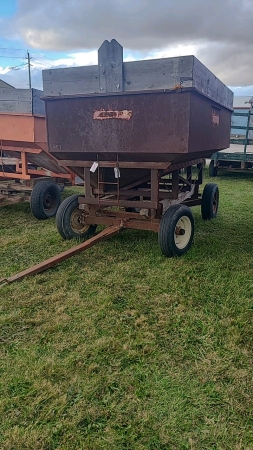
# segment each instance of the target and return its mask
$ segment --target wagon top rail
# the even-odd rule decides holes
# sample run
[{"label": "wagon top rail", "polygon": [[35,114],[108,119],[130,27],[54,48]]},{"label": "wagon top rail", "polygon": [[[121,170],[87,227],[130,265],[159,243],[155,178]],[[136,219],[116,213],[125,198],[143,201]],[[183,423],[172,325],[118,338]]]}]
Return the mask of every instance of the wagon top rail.
[{"label": "wagon top rail", "polygon": [[41,98],[43,93],[41,90],[36,89],[32,88],[33,89],[0,88],[0,113],[6,114],[11,113],[16,115],[20,114],[22,115],[26,115],[45,116],[45,107],[44,103]]},{"label": "wagon top rail", "polygon": [[233,92],[222,82],[194,56],[187,56],[147,60],[127,62],[123,62],[123,47],[114,39],[110,42],[106,40],[98,50],[98,65],[69,68],[52,69],[42,71],[43,81],[44,98],[59,98],[69,96],[86,96],[127,93],[147,92],[176,90],[180,91],[188,88],[193,89],[212,100],[223,107],[232,111],[233,107]]}]

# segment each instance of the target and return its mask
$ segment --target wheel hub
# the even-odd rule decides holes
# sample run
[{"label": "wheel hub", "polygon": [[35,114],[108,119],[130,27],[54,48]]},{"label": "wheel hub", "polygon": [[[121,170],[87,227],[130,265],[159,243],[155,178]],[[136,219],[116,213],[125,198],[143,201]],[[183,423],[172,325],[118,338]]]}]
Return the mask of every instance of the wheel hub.
[{"label": "wheel hub", "polygon": [[45,205],[46,207],[50,207],[52,204],[52,198],[50,194],[48,194],[45,199]]},{"label": "wheel hub", "polygon": [[71,215],[70,224],[72,229],[75,233],[79,233],[79,234],[83,233],[87,231],[89,227],[89,225],[85,223],[85,218],[83,214],[78,207]]},{"label": "wheel hub", "polygon": [[185,234],[185,230],[179,227],[176,227],[175,232],[176,235],[179,236],[183,236]]},{"label": "wheel hub", "polygon": [[192,229],[192,225],[190,219],[186,216],[182,216],[178,221],[175,228],[174,235],[174,240],[177,247],[181,250],[185,248],[188,244],[191,238]]}]

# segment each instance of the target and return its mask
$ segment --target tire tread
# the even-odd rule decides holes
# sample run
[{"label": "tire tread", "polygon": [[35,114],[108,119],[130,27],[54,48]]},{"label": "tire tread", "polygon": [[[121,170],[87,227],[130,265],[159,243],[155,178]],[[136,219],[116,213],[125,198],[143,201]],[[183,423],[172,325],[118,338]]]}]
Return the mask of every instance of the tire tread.
[{"label": "tire tread", "polygon": [[[48,181],[39,181],[34,187],[31,194],[30,203],[30,208],[32,213],[37,219],[41,220],[45,220],[51,218],[55,216],[61,202],[61,196],[58,187],[55,183]],[[43,204],[43,198],[47,189],[53,189],[55,193],[56,197],[56,204],[53,210],[50,212],[45,211]]]},{"label": "tire tread", "polygon": [[219,192],[217,184],[213,183],[207,183],[204,188],[203,195],[202,194],[201,209],[202,219],[206,221],[206,220],[210,220],[216,218],[218,210],[218,205],[217,207],[217,211],[215,214],[213,211],[213,198],[215,194],[215,192],[218,192],[218,204],[219,202]]},{"label": "tire tread", "polygon": [[[90,225],[89,229],[84,233],[79,235],[73,231],[68,221],[68,217],[66,217],[67,213],[69,209],[73,204],[74,210],[78,205],[78,198],[81,195],[75,194],[68,197],[63,201],[58,209],[56,216],[56,226],[59,233],[64,240],[69,240],[75,237],[80,238],[84,238],[94,234],[96,229],[96,225]],[[74,206],[74,202],[76,205]]]},{"label": "tire tread", "polygon": [[[185,205],[177,204],[167,209],[161,220],[159,229],[158,238],[159,243],[161,250],[164,255],[168,257],[181,256],[186,253],[191,246],[194,234],[194,219],[190,208]],[[192,225],[192,234],[188,244],[183,250],[177,248],[174,242],[174,232],[176,224],[180,217],[185,215],[190,218]]]}]

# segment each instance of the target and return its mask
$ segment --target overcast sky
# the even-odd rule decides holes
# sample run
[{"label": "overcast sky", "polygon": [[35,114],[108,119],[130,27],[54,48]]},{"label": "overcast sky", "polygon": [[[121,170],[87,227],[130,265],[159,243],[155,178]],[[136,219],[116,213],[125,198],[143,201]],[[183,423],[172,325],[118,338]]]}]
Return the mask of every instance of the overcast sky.
[{"label": "overcast sky", "polygon": [[[2,40],[0,43],[1,47],[29,48],[33,53],[33,68],[34,82],[37,86],[41,79],[41,67],[58,66],[97,64],[97,49],[105,39],[115,38],[123,45],[125,59],[139,59],[194,54],[224,82],[231,87],[242,87],[235,92],[253,94],[253,0],[92,0],[1,0],[0,9],[0,20]],[[0,65],[0,77],[10,82],[21,81],[26,75],[26,67],[17,70],[6,70],[11,65],[4,60]],[[38,52],[46,57],[38,56]]]}]

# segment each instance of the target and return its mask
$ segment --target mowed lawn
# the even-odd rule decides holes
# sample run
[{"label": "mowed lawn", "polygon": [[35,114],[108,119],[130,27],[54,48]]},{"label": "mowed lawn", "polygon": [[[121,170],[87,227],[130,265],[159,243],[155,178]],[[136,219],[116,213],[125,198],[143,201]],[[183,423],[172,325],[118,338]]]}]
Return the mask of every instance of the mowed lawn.
[{"label": "mowed lawn", "polygon": [[[253,340],[253,177],[227,174],[215,179],[220,189],[220,205],[218,218],[210,222],[202,222],[200,208],[193,208],[196,225],[194,244],[184,258],[168,259],[161,254],[155,233],[130,230],[108,240],[44,273],[0,288],[0,450],[70,450],[74,449],[143,450],[201,450],[218,449],[253,450],[253,362],[252,358]],[[0,208],[0,278],[11,275],[71,247],[75,243],[62,241],[56,230],[54,220],[38,221],[31,216],[28,203]],[[75,192],[73,188],[65,191],[65,196]]]}]

